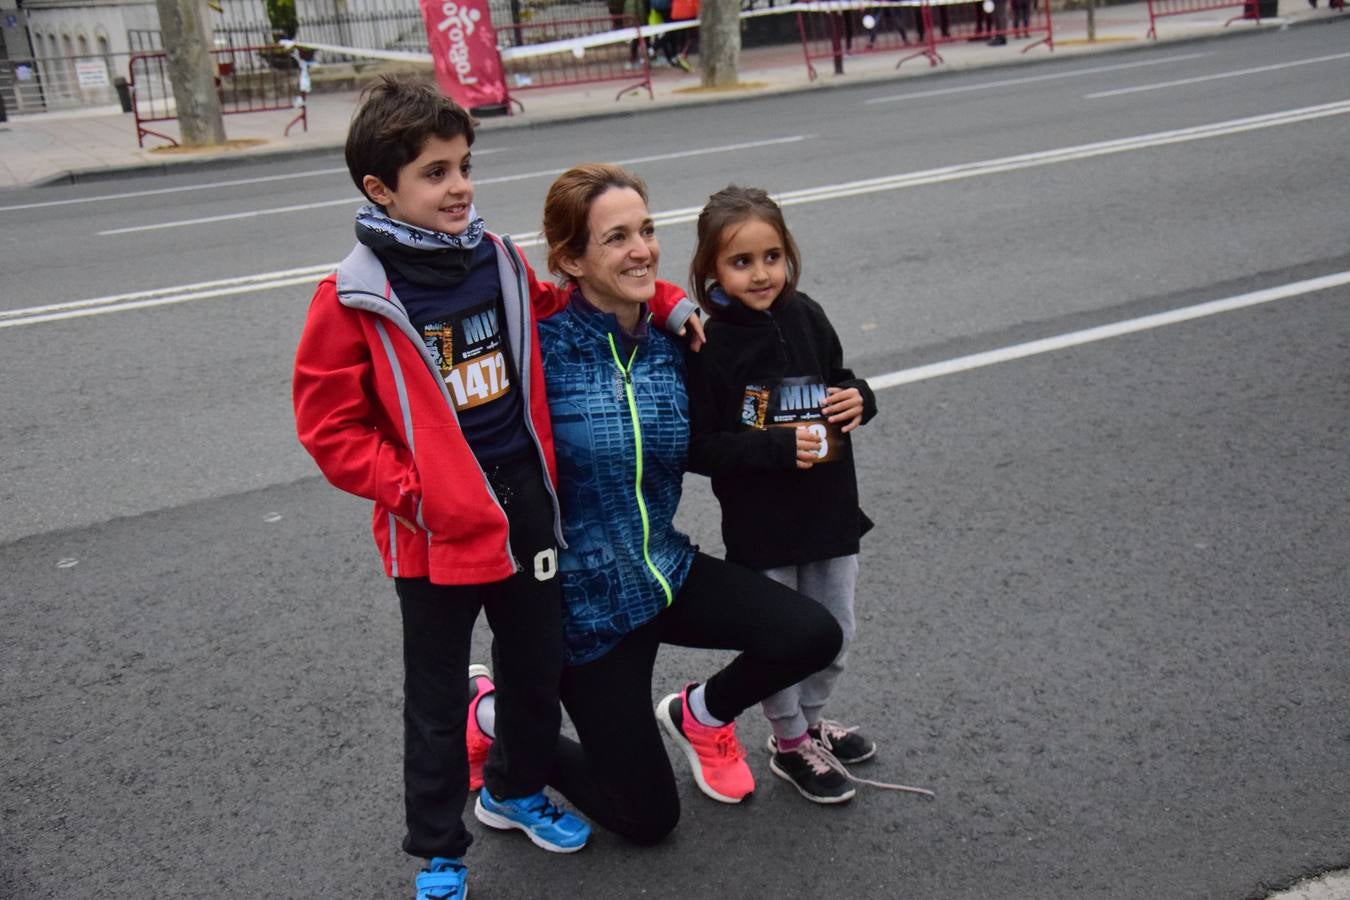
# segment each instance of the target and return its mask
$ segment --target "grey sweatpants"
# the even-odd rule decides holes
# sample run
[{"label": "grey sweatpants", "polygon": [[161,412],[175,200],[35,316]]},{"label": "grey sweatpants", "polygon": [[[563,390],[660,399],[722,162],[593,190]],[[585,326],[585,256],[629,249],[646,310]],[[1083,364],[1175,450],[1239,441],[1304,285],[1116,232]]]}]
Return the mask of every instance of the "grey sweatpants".
[{"label": "grey sweatpants", "polygon": [[848,650],[856,630],[854,610],[855,589],[859,567],[858,556],[854,554],[806,564],[762,570],[762,574],[813,599],[826,608],[837,620],[843,632],[843,645],[830,665],[800,682],[769,697],[761,703],[776,739],[793,739],[805,733],[808,726],[817,723],[840,675],[844,669]]}]

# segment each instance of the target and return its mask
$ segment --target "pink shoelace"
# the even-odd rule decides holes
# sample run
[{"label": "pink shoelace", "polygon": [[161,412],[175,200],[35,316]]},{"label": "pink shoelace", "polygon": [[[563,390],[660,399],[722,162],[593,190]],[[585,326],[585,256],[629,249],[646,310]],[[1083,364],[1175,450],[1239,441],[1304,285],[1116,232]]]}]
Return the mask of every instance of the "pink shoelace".
[{"label": "pink shoelace", "polygon": [[[917,794],[922,796],[935,797],[934,793],[927,789],[860,778],[855,776],[837,759],[823,740],[810,739],[791,751],[800,755],[816,774],[823,774],[830,770],[836,771],[852,782],[884,789]],[[822,721],[822,738],[825,732],[825,723]]]},{"label": "pink shoelace", "polygon": [[706,741],[700,741],[704,746],[711,748],[712,752],[718,759],[733,762],[744,758],[745,752],[735,733],[734,724],[716,728],[707,728],[708,734]]},{"label": "pink shoelace", "polygon": [[858,730],[858,727],[847,727],[835,720],[821,719],[819,723],[819,727],[822,742],[827,750],[833,752],[835,742]]}]

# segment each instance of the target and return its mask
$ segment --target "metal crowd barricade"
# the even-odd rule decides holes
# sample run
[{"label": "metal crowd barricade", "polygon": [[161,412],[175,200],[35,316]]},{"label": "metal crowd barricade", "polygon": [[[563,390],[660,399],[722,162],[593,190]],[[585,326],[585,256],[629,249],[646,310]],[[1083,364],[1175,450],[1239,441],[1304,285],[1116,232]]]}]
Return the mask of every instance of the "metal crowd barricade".
[{"label": "metal crowd barricade", "polygon": [[[211,50],[216,72],[215,80],[222,113],[226,115],[285,110],[298,111],[282,132],[286,136],[297,122],[307,131],[307,107],[308,81],[297,53],[275,46],[252,46]],[[143,147],[145,136],[159,137],[175,147],[179,143],[171,136],[145,127],[145,123],[177,120],[177,111],[165,52],[133,54],[129,66],[129,84],[139,146]]]},{"label": "metal crowd barricade", "polygon": [[107,53],[70,56],[0,59],[0,92],[10,114],[34,113],[115,105],[119,103],[118,73],[122,71],[128,54]]},{"label": "metal crowd barricade", "polygon": [[528,90],[616,81],[630,81],[616,95],[615,99],[644,88],[652,98],[651,72],[645,40],[636,22],[629,16],[599,17],[526,23],[510,26],[508,30],[516,44],[500,51],[509,106],[525,107],[512,93]]},{"label": "metal crowd barricade", "polygon": [[1148,0],[1149,27],[1146,37],[1156,40],[1156,20],[1162,17],[1183,15],[1225,9],[1241,9],[1242,12],[1229,18],[1224,24],[1225,28],[1234,21],[1248,19],[1259,22],[1260,16],[1258,0]]},{"label": "metal crowd barricade", "polygon": [[994,12],[986,12],[982,0],[900,0],[876,3],[829,0],[796,4],[798,24],[809,77],[813,80],[818,76],[814,61],[832,59],[835,74],[843,74],[846,56],[871,53],[903,53],[895,68],[914,58],[926,58],[932,66],[942,61],[939,45],[978,41],[1030,39],[1021,49],[1022,53],[1043,44],[1053,51],[1053,22],[1049,0],[996,0],[1005,6],[1002,26],[997,26]]},{"label": "metal crowd barricade", "polygon": [[814,60],[833,60],[835,74],[843,74],[844,57],[857,54],[902,52],[924,45],[924,25],[920,3],[916,0],[901,0],[868,6],[852,2],[817,2],[798,5],[797,21],[809,77],[813,81],[817,76]]}]

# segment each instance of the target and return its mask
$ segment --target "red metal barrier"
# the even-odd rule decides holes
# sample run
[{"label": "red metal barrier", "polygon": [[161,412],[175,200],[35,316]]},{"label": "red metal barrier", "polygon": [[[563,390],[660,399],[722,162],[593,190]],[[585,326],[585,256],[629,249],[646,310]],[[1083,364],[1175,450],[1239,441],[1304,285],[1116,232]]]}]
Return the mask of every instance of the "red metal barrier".
[{"label": "red metal barrier", "polygon": [[1146,37],[1156,39],[1156,20],[1160,17],[1182,15],[1224,9],[1242,9],[1241,13],[1230,18],[1224,23],[1224,27],[1240,19],[1260,20],[1259,6],[1257,0],[1148,0],[1149,28]]},{"label": "red metal barrier", "polygon": [[[625,94],[643,89],[653,96],[646,42],[634,20],[626,16],[606,16],[514,25],[502,29],[502,35],[512,35],[518,44],[502,51],[509,103],[524,109],[520,100],[511,95],[519,91],[615,81],[630,81],[616,95],[616,100]],[[631,31],[632,39],[624,40],[620,34]]]},{"label": "red metal barrier", "polygon": [[924,26],[921,8],[917,2],[895,2],[866,7],[849,3],[813,3],[810,9],[796,13],[809,77],[814,80],[818,74],[812,61],[826,59],[833,60],[835,74],[844,74],[844,57],[857,54],[900,52],[924,46]]},{"label": "red metal barrier", "polygon": [[1043,44],[1053,51],[1053,22],[1048,0],[997,0],[992,12],[986,12],[982,0],[901,0],[864,6],[860,3],[816,2],[796,15],[810,79],[818,77],[813,60],[832,59],[835,73],[842,75],[845,57],[858,54],[902,52],[896,68],[912,58],[927,58],[932,66],[942,61],[939,45],[967,42],[994,42],[1005,45],[1009,40],[1033,39],[1021,52]]},{"label": "red metal barrier", "polygon": [[966,42],[1005,44],[1010,40],[1031,40],[1020,49],[1024,53],[1042,44],[1053,52],[1054,42],[1053,19],[1049,0],[994,0],[992,12],[986,10],[984,3],[967,0],[925,0],[923,5],[928,38],[932,43],[928,51],[920,55],[928,56],[931,65],[943,60],[936,50],[939,45]]},{"label": "red metal barrier", "polygon": [[[286,135],[297,122],[307,131],[307,86],[293,52],[274,45],[212,50],[211,54],[215,63],[217,91],[223,115],[282,110],[299,110],[283,130]],[[139,146],[144,147],[144,137],[148,135],[167,140],[172,147],[179,143],[171,136],[144,127],[144,123],[177,120],[177,114],[166,54],[162,52],[133,54],[129,63],[129,84]]]}]

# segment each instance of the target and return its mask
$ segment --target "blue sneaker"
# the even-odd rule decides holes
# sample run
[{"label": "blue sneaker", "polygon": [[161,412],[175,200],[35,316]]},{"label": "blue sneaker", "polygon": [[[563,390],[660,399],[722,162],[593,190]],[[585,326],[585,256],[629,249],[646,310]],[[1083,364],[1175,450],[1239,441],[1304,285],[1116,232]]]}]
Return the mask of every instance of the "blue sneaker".
[{"label": "blue sneaker", "polygon": [[501,801],[493,797],[487,788],[479,792],[474,811],[476,818],[485,825],[501,830],[520,829],[536,845],[551,852],[564,853],[576,852],[585,846],[591,831],[589,824],[580,818],[554,805],[542,791],[526,797]]},{"label": "blue sneaker", "polygon": [[467,869],[459,860],[438,857],[430,860],[426,868],[416,875],[416,900],[467,900]]}]

